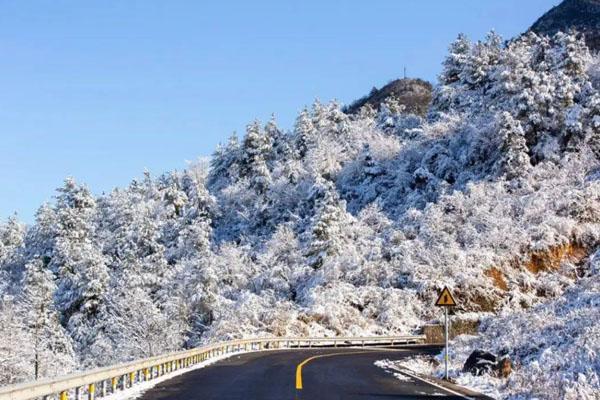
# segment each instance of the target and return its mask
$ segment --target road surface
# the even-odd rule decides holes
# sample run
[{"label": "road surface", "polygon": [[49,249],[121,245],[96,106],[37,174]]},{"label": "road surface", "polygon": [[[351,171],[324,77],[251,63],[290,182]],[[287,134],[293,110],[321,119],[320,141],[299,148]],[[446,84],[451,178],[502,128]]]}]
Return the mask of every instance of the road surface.
[{"label": "road surface", "polygon": [[383,359],[398,360],[416,354],[436,353],[439,349],[390,349],[330,348],[328,349],[294,350],[279,350],[235,355],[205,368],[193,370],[160,383],[142,395],[141,400],[318,400],[416,399],[437,398],[444,396],[448,399],[485,398],[471,395],[465,397],[405,375],[402,380],[374,365],[375,361]]}]

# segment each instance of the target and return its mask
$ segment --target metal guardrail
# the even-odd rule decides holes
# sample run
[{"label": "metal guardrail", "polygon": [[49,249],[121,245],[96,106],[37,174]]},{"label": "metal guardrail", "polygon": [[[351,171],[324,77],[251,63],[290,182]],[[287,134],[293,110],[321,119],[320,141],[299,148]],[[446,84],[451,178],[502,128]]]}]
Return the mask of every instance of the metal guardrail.
[{"label": "metal guardrail", "polygon": [[148,381],[171,373],[177,370],[190,367],[220,355],[227,354],[275,349],[304,349],[316,347],[373,346],[409,344],[417,344],[425,341],[425,335],[409,336],[312,338],[268,338],[233,340],[168,354],[54,378],[49,378],[0,388],[0,400],[27,400],[41,398],[45,400],[55,399],[64,400],[71,398],[78,400],[85,398],[91,400],[129,388],[139,383]]}]

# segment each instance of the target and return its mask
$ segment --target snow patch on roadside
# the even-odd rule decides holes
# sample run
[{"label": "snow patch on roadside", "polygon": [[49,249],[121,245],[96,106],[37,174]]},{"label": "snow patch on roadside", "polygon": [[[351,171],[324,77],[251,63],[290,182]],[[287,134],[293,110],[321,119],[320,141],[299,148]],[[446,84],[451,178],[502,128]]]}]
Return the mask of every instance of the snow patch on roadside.
[{"label": "snow patch on roadside", "polygon": [[[394,361],[388,360],[380,360],[375,362],[375,365],[388,371],[398,371],[407,370],[418,375],[429,376],[433,376],[439,378],[443,378],[443,366],[441,363],[443,359],[443,353],[435,357],[425,356],[416,356],[406,359]],[[489,383],[490,377],[476,377],[469,375],[465,375],[456,380],[456,383],[461,386],[490,396],[496,398],[500,398],[500,393],[496,388],[496,386]],[[406,381],[407,375],[395,373],[393,374],[402,381]],[[435,365],[441,365],[440,369]],[[451,371],[451,377],[455,371]]]},{"label": "snow patch on roadside", "polygon": [[132,400],[140,398],[145,392],[154,387],[160,383],[189,372],[207,367],[219,361],[238,355],[247,353],[233,353],[220,355],[188,368],[181,369],[160,377],[158,377],[149,381],[140,383],[135,385],[134,386],[123,391],[119,391],[113,394],[110,394],[102,398],[108,400]]},{"label": "snow patch on roadside", "polygon": [[[452,340],[450,351],[449,376],[459,385],[498,399],[534,399],[600,400],[600,292],[600,250],[592,257],[590,273],[566,291],[563,296],[523,311],[518,311],[484,319],[478,336],[462,335]],[[470,354],[477,349],[510,356],[514,368],[510,376],[504,379],[490,375],[476,376],[462,372],[463,365]],[[444,372],[443,353],[433,357],[418,356],[398,361],[380,360],[374,365],[389,370],[408,369],[417,373],[441,378]]]}]

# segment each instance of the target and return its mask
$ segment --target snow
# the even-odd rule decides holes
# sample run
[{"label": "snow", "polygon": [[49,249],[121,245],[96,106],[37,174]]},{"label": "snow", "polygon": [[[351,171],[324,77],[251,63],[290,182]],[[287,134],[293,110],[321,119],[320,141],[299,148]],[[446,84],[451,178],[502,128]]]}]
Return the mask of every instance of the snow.
[{"label": "snow", "polygon": [[[561,298],[539,305],[530,310],[510,313],[500,318],[489,317],[485,320],[479,335],[461,335],[451,342],[449,375],[458,384],[496,398],[509,399],[535,398],[540,399],[600,399],[600,328],[597,323],[600,313],[600,275],[593,273],[568,290]],[[514,371],[507,380],[488,375],[476,376],[462,372],[462,367],[467,358],[474,349],[483,349],[498,354],[507,354],[513,362]],[[377,362],[377,366],[387,369],[405,368],[422,374],[443,377],[443,354],[436,356],[436,363],[426,357],[416,357],[406,360],[392,362],[385,360]]]},{"label": "snow", "polygon": [[155,378],[151,380],[139,383],[125,390],[120,390],[113,394],[109,394],[102,399],[113,400],[133,400],[141,397],[146,392],[161,383],[189,372],[207,367],[219,361],[229,358],[239,356],[240,353],[231,353],[229,354],[222,354],[214,357],[209,360],[204,361],[190,367],[184,369],[180,369],[163,376]]},{"label": "snow", "polygon": [[[497,352],[505,349],[520,363],[507,383],[481,378],[483,388],[511,397],[543,396],[543,385],[560,385],[564,397],[593,396],[597,388],[598,328],[597,257],[589,258],[600,247],[600,123],[599,62],[576,36],[561,33],[549,38],[528,34],[505,43],[494,32],[474,44],[462,35],[451,46],[427,116],[410,115],[392,98],[377,112],[368,108],[348,116],[337,102],[315,103],[301,112],[292,130],[280,129],[275,120],[250,123],[242,140],[233,135],[211,158],[153,178],[148,172],[125,187],[94,197],[84,185],[68,177],[53,202],[40,207],[34,225],[25,226],[12,217],[0,225],[0,338],[1,384],[10,384],[34,379],[33,359],[38,355],[42,377],[133,360],[214,341],[241,337],[367,335],[414,333],[424,324],[439,321],[440,314],[431,306],[439,289],[447,285],[457,295],[461,319],[482,322],[480,336],[458,340],[453,374],[472,386],[480,379],[459,375],[460,364],[476,346]],[[423,359],[408,366],[426,371]],[[48,368],[59,362],[63,370]]]}]

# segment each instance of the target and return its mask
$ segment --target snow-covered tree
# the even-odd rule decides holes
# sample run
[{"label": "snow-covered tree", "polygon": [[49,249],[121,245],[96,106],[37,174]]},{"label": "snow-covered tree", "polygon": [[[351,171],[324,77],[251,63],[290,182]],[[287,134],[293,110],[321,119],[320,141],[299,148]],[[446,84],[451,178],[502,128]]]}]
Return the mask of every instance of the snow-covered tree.
[{"label": "snow-covered tree", "polygon": [[503,112],[498,116],[497,123],[498,134],[501,140],[502,145],[501,150],[501,169],[506,175],[507,179],[512,179],[524,175],[531,166],[529,159],[528,150],[523,130],[519,122],[512,117],[508,112]]},{"label": "snow-covered tree", "polygon": [[310,244],[307,253],[309,260],[309,264],[315,269],[321,268],[326,258],[342,254],[344,250],[345,234],[349,220],[346,215],[345,202],[341,200],[334,187],[330,184],[326,183],[322,188],[318,189],[322,191],[321,198],[317,199],[316,213],[312,221]]},{"label": "snow-covered tree", "polygon": [[22,291],[18,300],[24,327],[32,342],[27,348],[32,353],[27,355],[26,362],[33,364],[33,375],[35,379],[64,374],[76,368],[75,354],[73,350],[71,339],[60,323],[60,317],[54,305],[54,298],[56,287],[54,274],[49,270],[42,259],[38,258],[26,263],[21,285]]},{"label": "snow-covered tree", "polygon": [[15,252],[19,248],[23,245],[25,233],[25,226],[19,222],[15,215],[8,218],[7,222],[0,225],[0,263]]},{"label": "snow-covered tree", "polygon": [[0,297],[0,334],[2,338],[0,341],[0,359],[2,359],[2,367],[0,370],[0,383],[5,384],[12,384],[23,381],[33,379],[35,371],[33,353],[34,355],[33,346],[34,342],[30,331],[26,329],[26,325],[20,310],[15,301],[14,297],[7,295]]},{"label": "snow-covered tree", "polygon": [[240,153],[241,149],[237,134],[235,132],[230,136],[226,145],[219,144],[212,157],[210,163],[210,173],[207,182],[207,186],[215,190],[221,189],[234,182],[239,178],[241,157]]},{"label": "snow-covered tree", "polygon": [[316,144],[317,137],[317,132],[314,126],[309,110],[305,107],[299,114],[296,120],[294,128],[295,144],[299,158],[304,158],[310,149]]},{"label": "snow-covered tree", "polygon": [[263,193],[268,189],[271,182],[271,177],[267,162],[270,156],[272,149],[272,144],[268,135],[263,130],[258,121],[255,121],[248,125],[246,134],[244,138],[242,149],[242,155],[240,169],[240,176],[248,178],[251,186],[259,193]]},{"label": "snow-covered tree", "polygon": [[84,365],[97,365],[105,363],[110,358],[111,344],[106,337],[106,298],[108,290],[109,278],[106,260],[94,238],[94,221],[96,214],[96,201],[86,187],[78,185],[73,179],[67,179],[63,187],[58,190],[56,209],[56,232],[55,243],[49,265],[50,269],[57,275],[58,287],[55,296],[58,309],[61,313],[63,324],[72,336],[76,349],[87,349],[82,353]]}]

